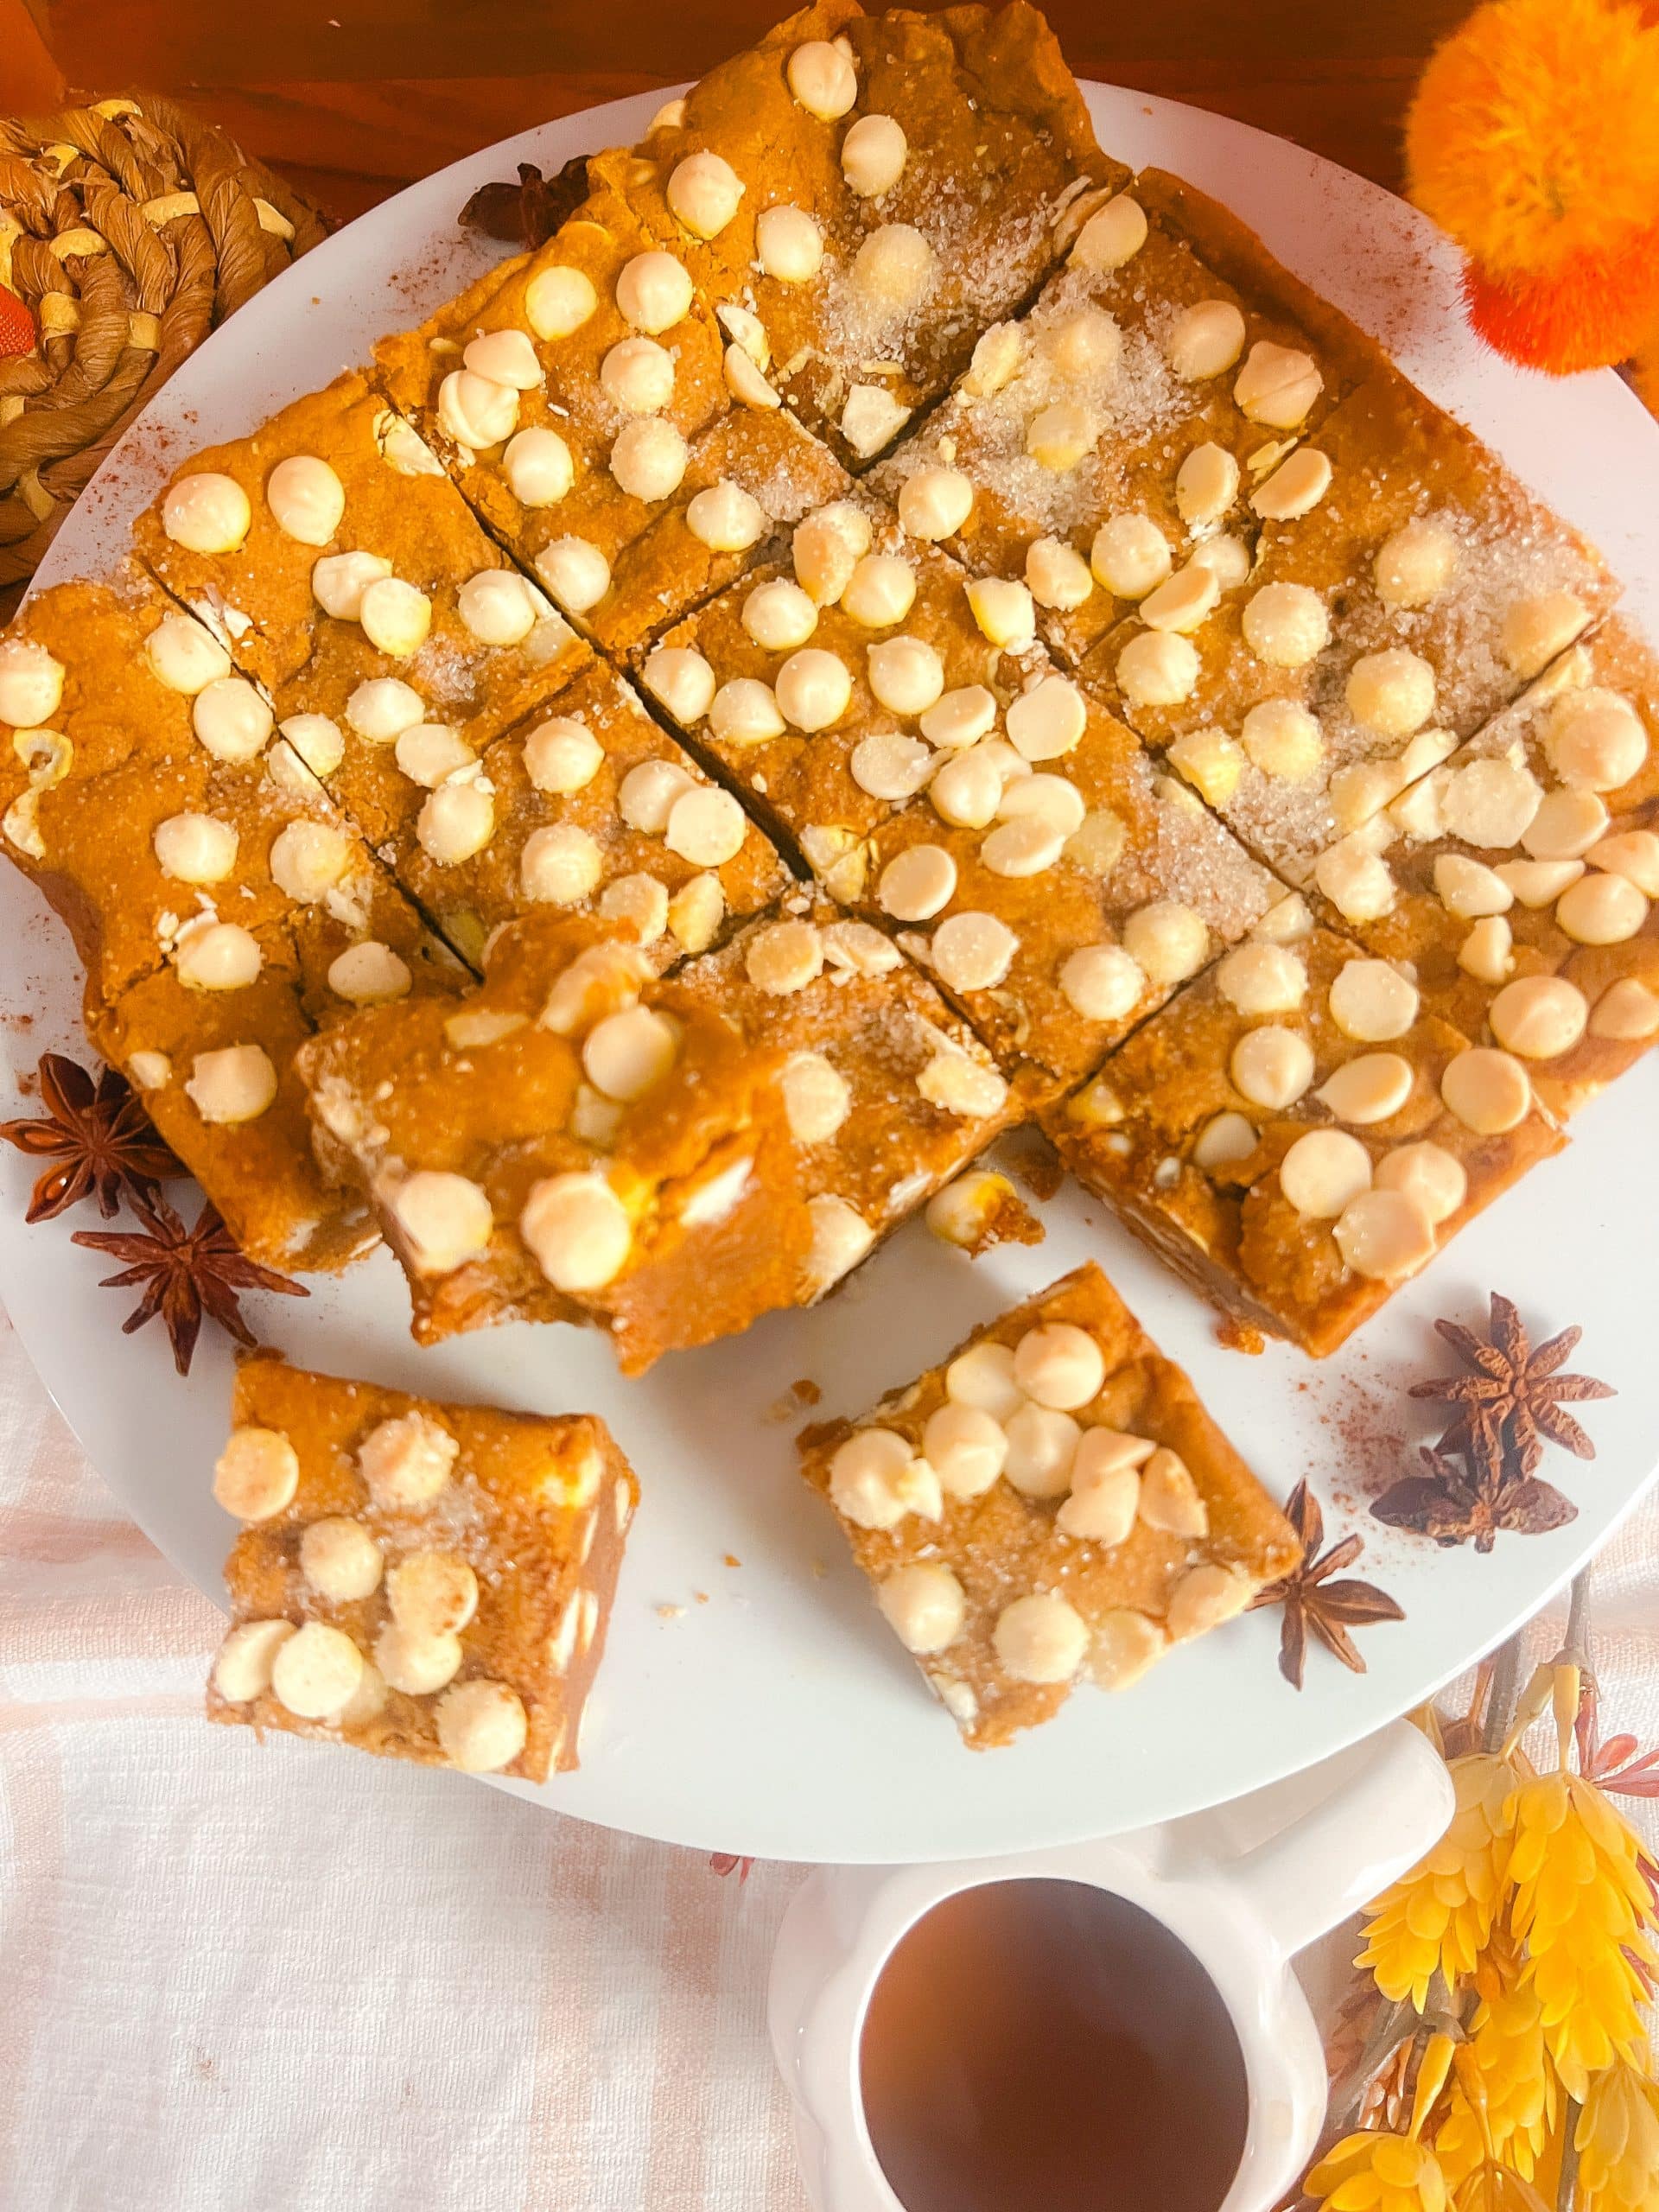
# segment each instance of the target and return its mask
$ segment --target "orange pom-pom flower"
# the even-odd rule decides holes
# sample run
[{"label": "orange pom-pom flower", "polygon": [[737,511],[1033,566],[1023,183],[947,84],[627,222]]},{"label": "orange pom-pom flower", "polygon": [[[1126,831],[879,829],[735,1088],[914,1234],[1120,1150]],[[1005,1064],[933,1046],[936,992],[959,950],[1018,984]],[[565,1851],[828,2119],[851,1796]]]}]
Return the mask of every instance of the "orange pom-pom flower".
[{"label": "orange pom-pom flower", "polygon": [[1628,0],[1489,0],[1433,56],[1408,122],[1407,154],[1411,196],[1462,245],[1471,262],[1466,290],[1474,326],[1497,348],[1530,365],[1561,373],[1626,359],[1659,315],[1659,33]]}]

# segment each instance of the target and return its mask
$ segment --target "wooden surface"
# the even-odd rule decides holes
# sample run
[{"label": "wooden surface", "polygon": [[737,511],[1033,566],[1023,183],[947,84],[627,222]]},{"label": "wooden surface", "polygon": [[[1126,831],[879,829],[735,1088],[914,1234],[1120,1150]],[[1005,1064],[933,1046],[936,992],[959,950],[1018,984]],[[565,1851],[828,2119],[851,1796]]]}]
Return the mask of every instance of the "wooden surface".
[{"label": "wooden surface", "polygon": [[[141,85],[193,103],[337,215],[350,216],[435,168],[536,121],[696,74],[784,13],[784,0],[0,0],[0,112],[28,110],[49,101],[59,85],[102,93]],[[1240,117],[1397,187],[1401,116],[1430,46],[1469,10],[1465,0],[1058,0],[1047,9],[1077,73],[1150,90]]]}]

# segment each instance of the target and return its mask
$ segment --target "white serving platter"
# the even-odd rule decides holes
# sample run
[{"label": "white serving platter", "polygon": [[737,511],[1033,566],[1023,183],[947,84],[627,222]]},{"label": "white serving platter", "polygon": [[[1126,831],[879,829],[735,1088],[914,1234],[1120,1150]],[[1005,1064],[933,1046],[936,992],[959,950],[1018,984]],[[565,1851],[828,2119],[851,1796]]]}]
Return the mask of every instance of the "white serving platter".
[{"label": "white serving platter", "polygon": [[[1251,1789],[1334,1752],[1419,1701],[1546,1601],[1637,1502],[1659,1459],[1659,1369],[1650,1335],[1659,1301],[1659,1055],[1582,1116],[1573,1146],[1475,1224],[1339,1356],[1319,1365],[1280,1345],[1253,1359],[1220,1347],[1213,1315],[1070,1185],[1044,1209],[1047,1241],[969,1264],[913,1224],[830,1303],[622,1382],[598,1336],[519,1325],[417,1350],[397,1269],[384,1251],[338,1282],[314,1279],[308,1300],[251,1300],[255,1326],[296,1361],[428,1393],[538,1409],[591,1408],[612,1423],[645,1486],[576,1774],[522,1792],[563,1813],[688,1846],[800,1860],[901,1861],[1044,1847],[1169,1818]],[[1361,1632],[1370,1670],[1358,1678],[1314,1650],[1299,1696],[1275,1669],[1276,1616],[1255,1615],[1173,1656],[1128,1696],[1079,1693],[1055,1724],[995,1755],[968,1753],[881,1624],[829,1516],[795,1475],[798,1378],[822,1391],[817,1412],[856,1411],[942,1355],[969,1329],[1090,1256],[1099,1261],[1275,1494],[1309,1476],[1326,1504],[1330,1539],[1362,1526],[1369,1573],[1405,1605],[1407,1623]],[[1086,87],[1101,142],[1129,163],[1166,165],[1233,206],[1283,260],[1384,340],[1408,372],[1599,543],[1628,586],[1627,611],[1659,636],[1659,429],[1611,372],[1554,383],[1510,370],[1471,338],[1458,310],[1456,258],[1421,218],[1379,188],[1247,126],[1137,93]],[[121,550],[130,518],[183,453],[251,427],[462,287],[497,251],[457,233],[455,213],[478,183],[639,135],[657,97],[616,103],[512,138],[414,186],[324,244],[256,298],[183,365],[87,491],[54,544],[40,581],[95,573]],[[226,1426],[231,1351],[209,1327],[188,1382],[178,1380],[160,1326],[122,1337],[123,1294],[98,1287],[105,1267],[69,1236],[99,1224],[88,1209],[31,1230],[22,1218],[31,1164],[8,1149],[0,1163],[0,1292],[48,1389],[122,1504],[191,1579],[214,1593],[233,1527],[209,1500],[208,1475]],[[1504,1537],[1489,1558],[1389,1533],[1366,1516],[1363,1501],[1433,1428],[1404,1396],[1408,1382],[1446,1364],[1431,1318],[1480,1319],[1489,1287],[1510,1294],[1539,1332],[1582,1323],[1582,1362],[1621,1394],[1586,1410],[1599,1456],[1548,1467],[1580,1507],[1572,1524],[1548,1537]],[[86,1053],[75,1016],[80,979],[66,935],[20,874],[0,868],[0,1053],[7,1078],[25,1076],[48,1046]],[[329,1748],[226,1736],[225,1757],[330,1758]]]}]

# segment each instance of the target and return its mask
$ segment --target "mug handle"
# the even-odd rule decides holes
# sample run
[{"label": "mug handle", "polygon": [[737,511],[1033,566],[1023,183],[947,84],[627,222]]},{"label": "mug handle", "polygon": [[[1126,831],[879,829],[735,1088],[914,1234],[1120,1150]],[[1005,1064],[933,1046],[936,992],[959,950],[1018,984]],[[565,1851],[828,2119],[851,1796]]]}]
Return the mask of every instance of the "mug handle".
[{"label": "mug handle", "polygon": [[1392,1723],[1362,1746],[1363,1765],[1291,1825],[1223,1869],[1227,1882],[1263,1923],[1281,1955],[1288,1958],[1363,1908],[1425,1855],[1449,1826],[1455,1806],[1454,1787],[1444,1762],[1420,1730],[1404,1719]]}]

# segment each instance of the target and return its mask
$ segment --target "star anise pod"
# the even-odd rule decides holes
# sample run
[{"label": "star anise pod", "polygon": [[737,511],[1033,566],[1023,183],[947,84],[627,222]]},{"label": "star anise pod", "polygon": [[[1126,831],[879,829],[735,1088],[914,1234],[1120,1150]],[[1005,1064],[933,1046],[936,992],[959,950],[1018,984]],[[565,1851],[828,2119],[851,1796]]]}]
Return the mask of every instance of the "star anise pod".
[{"label": "star anise pod", "polygon": [[1366,1581],[1338,1576],[1338,1570],[1351,1564],[1363,1549],[1363,1537],[1352,1533],[1320,1556],[1325,1528],[1320,1506],[1305,1482],[1299,1484],[1286,1505],[1286,1514],[1302,1544],[1302,1558],[1290,1573],[1262,1589],[1253,1600],[1252,1610],[1276,1604],[1283,1608],[1279,1667],[1286,1680],[1296,1689],[1302,1688],[1309,1632],[1354,1673],[1366,1672],[1366,1663],[1349,1632],[1351,1628],[1405,1618],[1403,1610],[1393,1598]]},{"label": "star anise pod", "polygon": [[1509,1470],[1491,1431],[1452,1429],[1435,1445],[1420,1447],[1427,1475],[1406,1478],[1389,1489],[1372,1504],[1372,1515],[1386,1524],[1429,1536],[1446,1547],[1472,1540],[1478,1553],[1491,1553],[1498,1533],[1542,1534],[1575,1519],[1577,1509],[1558,1489],[1537,1478]]},{"label": "star anise pod", "polygon": [[302,1287],[247,1259],[237,1247],[214,1205],[206,1201],[194,1227],[187,1230],[181,1217],[158,1196],[153,1203],[134,1202],[145,1229],[133,1233],[76,1231],[73,1242],[125,1262],[120,1272],[104,1279],[100,1287],[143,1288],[140,1301],[122,1324],[123,1333],[132,1333],[159,1313],[168,1329],[178,1374],[188,1376],[204,1315],[219,1324],[238,1344],[252,1347],[257,1341],[240,1313],[239,1294],[257,1288],[301,1297],[309,1295]]},{"label": "star anise pod", "polygon": [[1491,1298],[1491,1342],[1482,1341],[1471,1330],[1447,1319],[1436,1320],[1435,1328],[1463,1361],[1466,1372],[1414,1385],[1410,1395],[1452,1406],[1457,1414],[1443,1444],[1458,1452],[1474,1442],[1475,1427],[1484,1422],[1498,1438],[1506,1473],[1532,1475],[1543,1458],[1546,1441],[1554,1443],[1586,1460],[1596,1456],[1593,1440],[1563,1408],[1566,1403],[1606,1398],[1617,1394],[1611,1386],[1591,1376],[1558,1371],[1582,1337],[1580,1326],[1570,1326],[1534,1349],[1514,1302],[1495,1292]]},{"label": "star anise pod", "polygon": [[44,1115],[0,1123],[0,1137],[30,1156],[52,1161],[35,1182],[25,1217],[29,1224],[55,1217],[90,1194],[105,1218],[114,1217],[124,1190],[142,1201],[154,1198],[160,1183],[186,1173],[153,1127],[123,1073],[103,1067],[96,1077],[66,1055],[48,1052],[38,1065],[39,1095]]},{"label": "star anise pod", "polygon": [[463,207],[459,219],[462,228],[531,250],[550,238],[588,196],[588,156],[578,156],[567,162],[551,179],[545,178],[537,166],[518,163],[518,182],[494,181],[478,188]]}]

